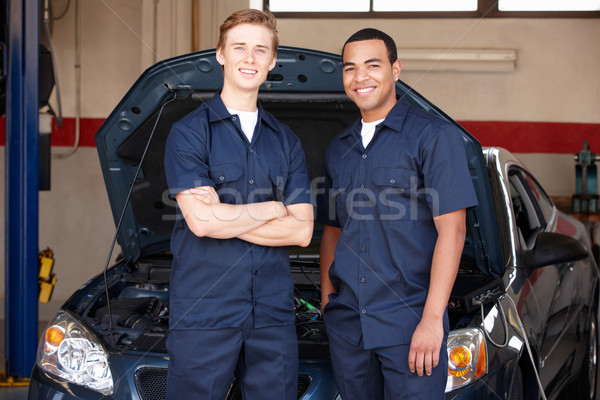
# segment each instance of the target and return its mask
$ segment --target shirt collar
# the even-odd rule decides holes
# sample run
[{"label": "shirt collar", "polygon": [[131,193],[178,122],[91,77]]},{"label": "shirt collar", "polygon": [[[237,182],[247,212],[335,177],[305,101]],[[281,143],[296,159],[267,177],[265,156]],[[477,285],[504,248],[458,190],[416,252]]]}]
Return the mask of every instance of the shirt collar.
[{"label": "shirt collar", "polygon": [[[401,132],[402,126],[409,110],[408,104],[403,100],[399,99],[381,124],[397,132]],[[361,121],[362,120],[358,119],[342,134],[341,139],[349,135],[354,135],[360,138],[361,125]]]},{"label": "shirt collar", "polygon": [[[216,93],[212,98],[205,103],[208,110],[208,117],[210,122],[222,121],[231,118],[231,115],[224,104],[220,96],[220,93]],[[261,103],[259,101],[257,105],[258,111],[258,119],[264,121],[274,132],[280,132],[279,124],[275,118],[269,113],[265,111]]]}]

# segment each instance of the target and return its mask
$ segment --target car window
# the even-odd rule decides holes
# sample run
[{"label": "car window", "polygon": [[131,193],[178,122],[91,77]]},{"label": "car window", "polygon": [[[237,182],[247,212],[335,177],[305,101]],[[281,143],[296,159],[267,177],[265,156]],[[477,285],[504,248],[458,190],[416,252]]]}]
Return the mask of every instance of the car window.
[{"label": "car window", "polygon": [[513,212],[522,245],[527,249],[532,248],[538,233],[542,231],[545,227],[545,220],[542,213],[536,196],[533,189],[530,185],[523,170],[518,168],[514,168],[509,171],[509,182]]},{"label": "car window", "polygon": [[536,180],[530,175],[523,171],[523,175],[529,185],[531,189],[531,192],[537,201],[537,202],[546,222],[550,221],[552,217],[554,210],[554,205],[550,198]]}]

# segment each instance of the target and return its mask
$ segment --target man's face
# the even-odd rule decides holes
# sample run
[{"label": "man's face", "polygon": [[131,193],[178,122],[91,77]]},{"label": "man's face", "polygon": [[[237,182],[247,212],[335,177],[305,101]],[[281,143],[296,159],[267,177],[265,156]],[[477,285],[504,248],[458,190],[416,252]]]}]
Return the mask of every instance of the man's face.
[{"label": "man's face", "polygon": [[401,66],[400,61],[390,64],[386,47],[382,40],[375,39],[348,43],[345,47],[343,55],[343,84],[347,95],[360,109],[364,122],[370,122],[385,118],[396,102],[395,91],[395,82],[399,77]]},{"label": "man's face", "polygon": [[224,75],[225,85],[231,85],[241,90],[256,90],[265,80],[269,71],[275,66],[276,60],[271,31],[262,26],[251,24],[239,24],[227,32],[224,46],[217,49],[216,57],[218,62],[224,66]]}]

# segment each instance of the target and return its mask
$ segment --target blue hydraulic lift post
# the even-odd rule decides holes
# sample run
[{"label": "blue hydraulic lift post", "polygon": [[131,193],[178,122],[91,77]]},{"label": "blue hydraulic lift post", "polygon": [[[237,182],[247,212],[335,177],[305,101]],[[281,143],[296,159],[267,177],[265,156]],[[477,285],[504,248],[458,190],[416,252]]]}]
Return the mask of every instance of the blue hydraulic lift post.
[{"label": "blue hydraulic lift post", "polygon": [[39,214],[38,173],[39,136],[38,127],[39,94],[38,90],[39,50],[39,0],[11,0],[6,2],[8,21],[8,72],[6,92],[5,199],[5,351],[7,362],[6,377],[29,377],[35,361],[38,333],[38,218]]}]

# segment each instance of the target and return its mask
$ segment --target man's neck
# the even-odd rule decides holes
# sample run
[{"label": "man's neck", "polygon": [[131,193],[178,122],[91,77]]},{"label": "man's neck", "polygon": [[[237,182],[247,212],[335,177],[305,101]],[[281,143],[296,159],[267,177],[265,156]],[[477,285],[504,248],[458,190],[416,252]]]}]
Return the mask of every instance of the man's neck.
[{"label": "man's neck", "polygon": [[378,120],[385,119],[390,112],[394,107],[397,101],[394,96],[393,101],[391,98],[385,105],[380,107],[376,109],[368,110],[360,110],[362,118],[364,122],[373,122]]},{"label": "man's neck", "polygon": [[224,85],[221,95],[221,98],[224,104],[227,108],[232,109],[239,111],[248,111],[252,112],[257,110],[257,105],[258,91],[250,91],[250,92],[238,90],[233,90]]}]

